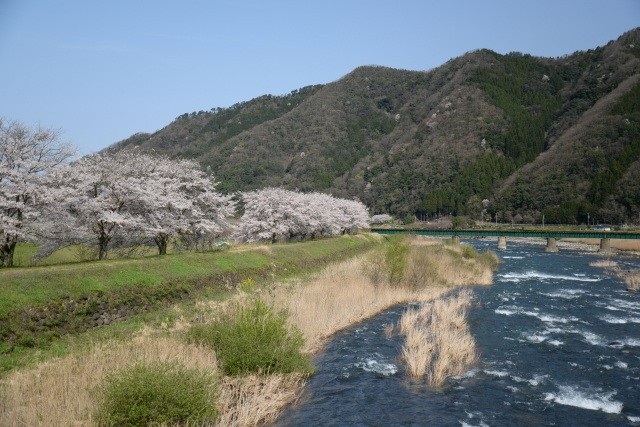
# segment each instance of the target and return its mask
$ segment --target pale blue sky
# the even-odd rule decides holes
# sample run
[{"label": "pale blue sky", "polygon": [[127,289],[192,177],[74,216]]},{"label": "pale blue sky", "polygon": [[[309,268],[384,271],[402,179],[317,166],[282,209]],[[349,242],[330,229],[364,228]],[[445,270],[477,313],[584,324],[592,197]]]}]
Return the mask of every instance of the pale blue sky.
[{"label": "pale blue sky", "polygon": [[213,1],[199,0],[0,0],[0,117],[30,124],[63,129],[63,138],[77,145],[84,154],[96,151],[139,131],[153,132],[183,113],[227,106],[265,94],[281,95],[303,86],[334,81],[360,65],[380,65],[413,70],[429,70],[472,49],[487,48],[503,53],[518,51],[539,56],[558,56],[597,47],[640,25],[640,0],[453,0],[386,0],[262,0]]}]

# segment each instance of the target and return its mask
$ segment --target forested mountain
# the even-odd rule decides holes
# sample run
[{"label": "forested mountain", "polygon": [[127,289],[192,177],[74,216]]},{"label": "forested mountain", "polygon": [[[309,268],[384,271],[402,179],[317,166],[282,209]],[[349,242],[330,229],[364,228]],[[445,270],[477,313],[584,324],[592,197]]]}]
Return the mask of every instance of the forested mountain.
[{"label": "forested mountain", "polygon": [[154,134],[137,134],[108,148],[115,149],[133,145],[179,157],[195,158],[213,171],[225,193],[279,185],[292,189],[325,191],[340,197],[357,197],[368,205],[372,212],[400,215],[450,213],[478,218],[483,212],[504,221],[539,222],[544,214],[547,222],[587,223],[587,217],[603,222],[640,222],[640,29],[635,29],[604,46],[558,58],[542,58],[520,53],[501,55],[485,49],[470,52],[428,72],[390,69],[383,67],[360,67],[336,82],[299,89],[285,96],[264,96],[223,109],[185,114]]}]

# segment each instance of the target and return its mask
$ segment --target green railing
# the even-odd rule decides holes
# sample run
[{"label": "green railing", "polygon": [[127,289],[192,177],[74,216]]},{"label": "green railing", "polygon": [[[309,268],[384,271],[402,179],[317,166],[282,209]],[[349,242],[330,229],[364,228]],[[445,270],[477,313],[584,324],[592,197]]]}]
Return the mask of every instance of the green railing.
[{"label": "green railing", "polygon": [[558,239],[567,238],[594,238],[601,239],[605,238],[614,239],[640,239],[640,232],[625,232],[597,231],[593,230],[587,231],[544,230],[534,231],[512,230],[482,229],[396,229],[372,228],[371,231],[380,234],[410,234],[430,236],[448,236],[471,237],[523,237],[554,238]]}]

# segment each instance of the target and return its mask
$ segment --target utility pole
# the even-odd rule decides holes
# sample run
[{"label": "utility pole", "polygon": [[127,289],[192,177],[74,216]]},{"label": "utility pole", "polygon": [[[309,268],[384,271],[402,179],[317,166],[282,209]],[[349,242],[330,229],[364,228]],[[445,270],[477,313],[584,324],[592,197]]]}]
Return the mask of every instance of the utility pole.
[{"label": "utility pole", "polygon": [[542,222],[542,228],[544,228],[545,224],[545,216],[543,213]]}]

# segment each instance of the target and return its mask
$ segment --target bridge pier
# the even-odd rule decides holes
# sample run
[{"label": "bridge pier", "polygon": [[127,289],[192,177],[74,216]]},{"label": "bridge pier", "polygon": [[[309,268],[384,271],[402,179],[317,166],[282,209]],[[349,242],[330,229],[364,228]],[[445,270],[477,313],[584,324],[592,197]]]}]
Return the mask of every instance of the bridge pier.
[{"label": "bridge pier", "polygon": [[610,238],[601,238],[600,243],[600,247],[598,252],[609,253],[612,251],[611,246]]},{"label": "bridge pier", "polygon": [[502,236],[503,237],[498,237],[498,249],[502,250],[506,250],[507,248],[507,244],[506,237]]},{"label": "bridge pier", "polygon": [[453,245],[459,246],[460,244],[460,236],[455,235],[453,236],[452,237],[452,241]]},{"label": "bridge pier", "polygon": [[547,240],[546,252],[558,252],[556,238],[549,237]]}]

